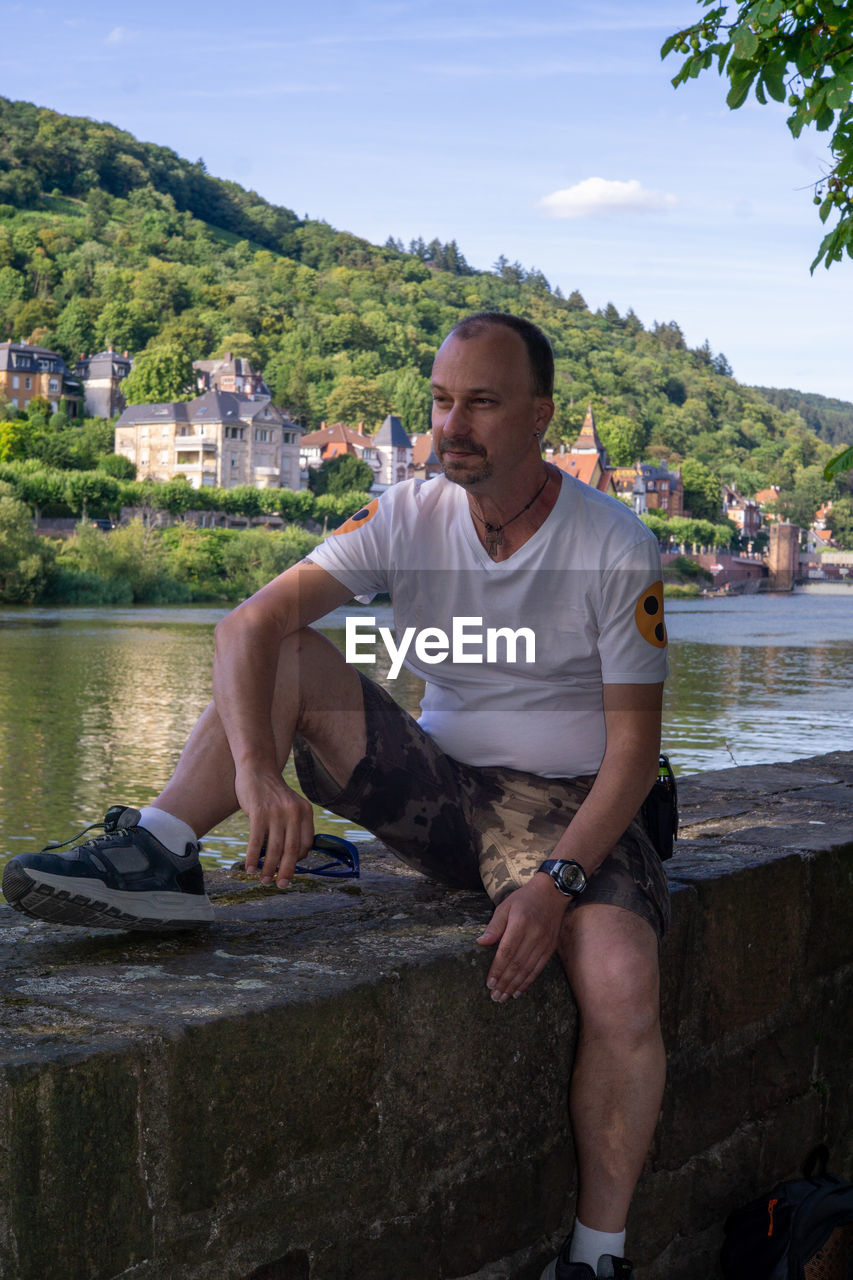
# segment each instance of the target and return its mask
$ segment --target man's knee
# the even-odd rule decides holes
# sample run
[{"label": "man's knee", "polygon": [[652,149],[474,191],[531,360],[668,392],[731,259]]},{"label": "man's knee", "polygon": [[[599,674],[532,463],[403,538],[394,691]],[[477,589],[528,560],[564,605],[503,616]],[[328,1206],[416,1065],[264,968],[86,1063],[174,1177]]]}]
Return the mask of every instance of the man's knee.
[{"label": "man's knee", "polygon": [[640,917],[624,909],[600,904],[591,904],[569,912],[560,942],[560,956],[569,979],[585,1032],[639,1040],[656,1033],[659,1025],[659,972],[657,939],[651,927]]},{"label": "man's knee", "polygon": [[366,751],[366,726],[361,681],[357,670],[346,662],[340,650],[324,636],[312,628],[306,627],[290,635],[282,642],[279,657],[273,712],[274,721],[292,719],[292,728],[303,737],[334,778],[345,780]]},{"label": "man's knee", "polygon": [[362,711],[361,682],[356,668],[347,663],[342,653],[330,640],[312,628],[306,627],[291,634],[282,641],[279,653],[277,677],[277,691],[290,701],[295,690],[298,694],[301,716],[309,717],[312,713],[357,713]]}]

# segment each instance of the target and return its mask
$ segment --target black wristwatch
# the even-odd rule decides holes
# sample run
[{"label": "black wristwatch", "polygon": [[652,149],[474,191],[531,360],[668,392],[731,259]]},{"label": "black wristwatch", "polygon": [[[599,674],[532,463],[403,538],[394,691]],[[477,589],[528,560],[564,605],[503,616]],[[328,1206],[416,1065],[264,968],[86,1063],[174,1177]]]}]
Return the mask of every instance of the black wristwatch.
[{"label": "black wristwatch", "polygon": [[574,898],[580,895],[586,887],[587,879],[584,869],[579,863],[573,860],[557,859],[551,859],[543,862],[538,869],[551,877],[558,890],[567,897]]}]

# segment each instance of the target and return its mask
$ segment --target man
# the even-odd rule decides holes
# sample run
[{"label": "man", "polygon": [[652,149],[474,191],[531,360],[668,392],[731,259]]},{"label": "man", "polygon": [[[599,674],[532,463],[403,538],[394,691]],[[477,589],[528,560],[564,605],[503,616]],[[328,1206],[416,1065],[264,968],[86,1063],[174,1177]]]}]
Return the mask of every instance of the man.
[{"label": "man", "polygon": [[[654,539],[626,508],[542,462],[540,442],[553,414],[553,358],[546,337],[532,325],[511,315],[484,314],[460,322],[442,344],[433,366],[433,440],[445,476],[393,486],[312,552],[217,625],[212,701],[193,732],[169,784],[142,813],[117,806],[107,814],[106,834],[67,853],[22,854],[8,865],[3,890],[14,906],[36,917],[78,924],[201,922],[211,917],[197,856],[198,838],[240,806],[251,820],[245,865],[266,883],[286,887],[313,837],[311,805],[284,783],[281,772],[292,746],[305,795],[373,831],[411,865],[452,885],[486,888],[497,907],[479,943],[497,948],[486,982],[494,1002],[522,996],[556,949],[578,1005],[580,1034],[569,1102],[579,1165],[579,1194],[574,1231],[542,1280],[631,1279],[624,1248],[627,1211],[658,1116],[666,1065],[659,1027],[658,949],[668,918],[665,876],[637,815],[657,773],[665,651],[659,557]],[[406,663],[428,681],[418,723],[308,625],[339,605],[380,591],[391,593],[398,637],[416,635]],[[486,622],[486,654],[473,652],[471,627]]]}]

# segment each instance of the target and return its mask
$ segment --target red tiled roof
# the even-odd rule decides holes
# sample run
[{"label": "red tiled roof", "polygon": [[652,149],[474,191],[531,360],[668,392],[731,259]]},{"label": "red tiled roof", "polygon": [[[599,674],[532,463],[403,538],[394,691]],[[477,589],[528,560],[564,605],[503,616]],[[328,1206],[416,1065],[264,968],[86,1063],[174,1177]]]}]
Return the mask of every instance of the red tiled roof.
[{"label": "red tiled roof", "polygon": [[577,455],[568,451],[567,453],[555,456],[552,460],[556,466],[585,483],[590,484],[595,471],[599,466],[599,456],[594,453],[585,453]]},{"label": "red tiled roof", "polygon": [[411,436],[413,451],[412,464],[415,468],[425,465],[431,454],[433,446],[432,443],[432,437],[430,433],[416,434]]},{"label": "red tiled roof", "polygon": [[371,439],[352,430],[342,423],[337,423],[330,427],[326,427],[302,436],[301,447],[320,448],[332,443],[351,444],[362,448],[371,446]]}]

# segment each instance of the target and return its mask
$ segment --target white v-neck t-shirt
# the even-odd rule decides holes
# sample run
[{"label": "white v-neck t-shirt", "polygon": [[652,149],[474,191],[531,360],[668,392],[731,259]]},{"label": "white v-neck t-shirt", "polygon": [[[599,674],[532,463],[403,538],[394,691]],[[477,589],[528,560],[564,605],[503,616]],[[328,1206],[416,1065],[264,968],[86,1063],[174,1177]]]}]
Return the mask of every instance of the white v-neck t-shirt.
[{"label": "white v-neck t-shirt", "polygon": [[441,476],[395,484],[314,549],[308,557],[363,600],[387,591],[393,604],[397,646],[408,628],[414,628],[404,665],[427,682],[419,724],[450,757],[477,766],[505,766],[548,777],[567,777],[596,773],[606,749],[602,685],[663,682],[667,672],[660,557],[656,539],[624,504],[563,473],[558,499],[538,531],[505,561],[492,562],[477,536],[464,489]]}]

